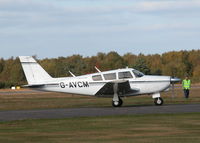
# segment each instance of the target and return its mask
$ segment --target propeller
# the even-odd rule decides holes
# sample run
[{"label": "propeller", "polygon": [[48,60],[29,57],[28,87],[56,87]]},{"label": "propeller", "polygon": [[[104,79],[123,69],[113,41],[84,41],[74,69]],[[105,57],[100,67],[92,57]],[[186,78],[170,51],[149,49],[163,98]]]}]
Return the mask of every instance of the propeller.
[{"label": "propeller", "polygon": [[180,79],[175,77],[171,77],[170,80],[171,85],[172,89],[172,98],[176,97],[175,96],[174,88],[174,84],[180,82],[182,80]]}]

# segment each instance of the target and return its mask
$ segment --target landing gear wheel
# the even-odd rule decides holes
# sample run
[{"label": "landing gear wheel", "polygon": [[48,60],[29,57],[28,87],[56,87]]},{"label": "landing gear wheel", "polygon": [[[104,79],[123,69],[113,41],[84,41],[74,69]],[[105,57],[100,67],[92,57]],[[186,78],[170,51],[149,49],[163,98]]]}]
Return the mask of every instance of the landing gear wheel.
[{"label": "landing gear wheel", "polygon": [[112,106],[115,107],[119,107],[123,104],[123,100],[119,98],[119,101],[112,101]]},{"label": "landing gear wheel", "polygon": [[158,97],[160,98],[155,98],[154,101],[155,105],[161,106],[164,102],[162,98]]}]

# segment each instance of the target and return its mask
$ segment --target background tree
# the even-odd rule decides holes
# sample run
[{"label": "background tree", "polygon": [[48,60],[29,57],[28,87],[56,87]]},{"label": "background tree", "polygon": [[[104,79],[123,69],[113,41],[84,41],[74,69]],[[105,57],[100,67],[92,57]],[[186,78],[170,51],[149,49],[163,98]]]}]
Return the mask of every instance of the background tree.
[{"label": "background tree", "polygon": [[153,55],[150,55],[146,56],[146,58],[148,62],[148,66],[150,70],[152,75],[162,75],[162,67],[163,65],[162,64],[161,55],[157,54]]},{"label": "background tree", "polygon": [[[102,71],[121,68],[125,68],[126,66],[134,68],[141,71],[146,74],[175,76],[183,79],[187,73],[191,78],[193,83],[196,82],[200,82],[200,50],[193,50],[191,51],[181,51],[175,52],[175,51],[164,53],[161,55],[158,54],[146,55],[141,54],[137,55],[130,53],[124,54],[126,55],[121,56],[116,52],[113,51],[108,53],[99,53],[95,56],[88,57],[84,57],[80,55],[74,55],[66,57],[62,57],[47,59],[37,60],[46,71],[53,77],[60,77],[71,76],[68,71],[70,70],[72,72],[76,75],[80,75],[97,72],[93,67],[96,66]],[[20,85],[27,84],[21,65],[18,58],[12,58],[6,59],[0,58],[0,88],[10,87],[12,85]],[[34,56],[35,58],[38,56]]]},{"label": "background tree", "polygon": [[4,64],[5,63],[3,59],[0,59],[0,74],[3,72]]},{"label": "background tree", "polygon": [[109,52],[104,58],[102,62],[101,63],[102,66],[104,70],[116,69],[120,68],[125,67],[126,63],[125,65],[125,62],[121,56],[116,52]]},{"label": "background tree", "polygon": [[138,56],[130,53],[128,53],[123,56],[124,63],[125,61],[126,66],[131,67],[136,64],[136,59],[137,61]]},{"label": "background tree", "polygon": [[144,74],[148,74],[148,76],[151,72],[149,68],[146,59],[145,61],[145,56],[141,54],[140,54],[137,60],[136,61],[136,62],[133,66],[133,68],[138,70],[144,73]]}]

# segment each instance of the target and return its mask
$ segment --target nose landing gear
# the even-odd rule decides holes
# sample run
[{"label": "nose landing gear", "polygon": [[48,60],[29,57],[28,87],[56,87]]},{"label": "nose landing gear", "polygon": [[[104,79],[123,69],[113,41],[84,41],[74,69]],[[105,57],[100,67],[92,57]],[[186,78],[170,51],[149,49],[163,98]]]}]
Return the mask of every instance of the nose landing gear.
[{"label": "nose landing gear", "polygon": [[165,102],[163,100],[160,96],[159,98],[155,98],[154,101],[155,105],[160,106]]},{"label": "nose landing gear", "polygon": [[155,105],[160,106],[164,103],[163,99],[160,97],[160,93],[154,93],[152,96],[152,97],[154,100]]}]

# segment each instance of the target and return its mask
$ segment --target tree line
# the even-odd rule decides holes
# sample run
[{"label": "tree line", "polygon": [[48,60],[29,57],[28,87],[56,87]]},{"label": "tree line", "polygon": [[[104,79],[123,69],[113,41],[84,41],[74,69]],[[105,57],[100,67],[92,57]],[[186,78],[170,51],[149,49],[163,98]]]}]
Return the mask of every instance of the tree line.
[{"label": "tree line", "polygon": [[[126,55],[121,56],[116,52],[113,51],[108,53],[99,53],[95,56],[88,57],[84,57],[80,55],[74,55],[66,57],[50,58],[52,59],[46,58],[38,61],[45,70],[53,77],[61,77],[70,76],[69,71],[70,71],[76,75],[80,75],[92,73],[96,72],[94,67],[96,66],[102,71],[127,67],[136,69],[146,74],[151,75],[167,75],[181,78],[183,79],[187,74],[191,78],[193,83],[200,82],[200,50],[193,50],[191,51],[177,51],[179,52],[174,51],[161,54],[161,55],[157,54],[147,55],[141,54],[137,55],[130,53],[124,54]],[[20,85],[27,84],[21,65],[18,58],[12,58],[6,59],[0,58],[0,88],[7,88],[13,85]]]}]

